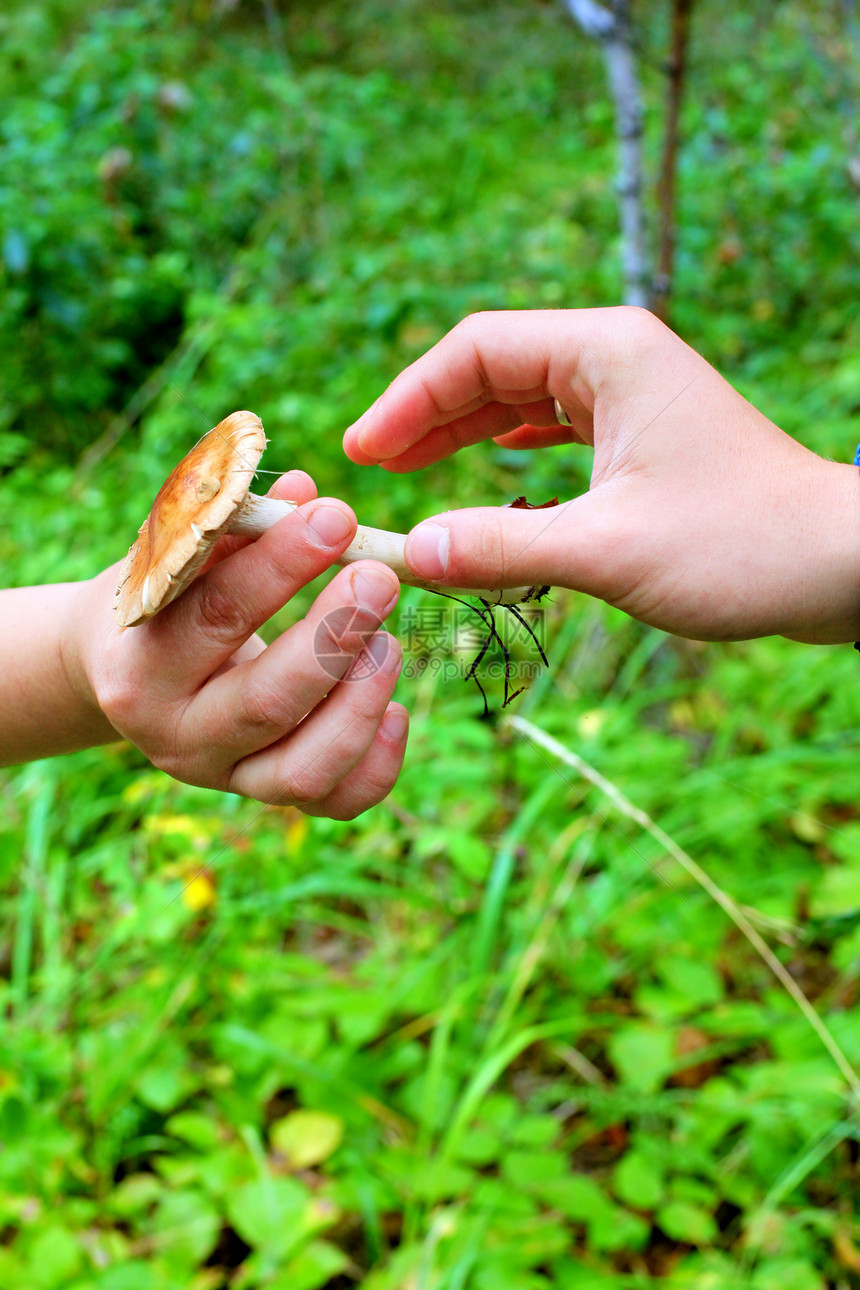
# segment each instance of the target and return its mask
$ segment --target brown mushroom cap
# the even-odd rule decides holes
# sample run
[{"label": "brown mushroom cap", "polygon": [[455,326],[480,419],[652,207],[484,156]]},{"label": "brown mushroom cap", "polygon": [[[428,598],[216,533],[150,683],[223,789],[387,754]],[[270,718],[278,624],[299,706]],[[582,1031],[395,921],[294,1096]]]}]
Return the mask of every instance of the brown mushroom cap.
[{"label": "brown mushroom cap", "polygon": [[227,528],[235,512],[244,501],[267,441],[259,418],[251,412],[241,411],[232,414],[207,433],[178,465],[159,490],[151,510],[121,568],[114,608],[115,621],[122,628],[141,624],[182,593],[206,561],[216,541]]}]

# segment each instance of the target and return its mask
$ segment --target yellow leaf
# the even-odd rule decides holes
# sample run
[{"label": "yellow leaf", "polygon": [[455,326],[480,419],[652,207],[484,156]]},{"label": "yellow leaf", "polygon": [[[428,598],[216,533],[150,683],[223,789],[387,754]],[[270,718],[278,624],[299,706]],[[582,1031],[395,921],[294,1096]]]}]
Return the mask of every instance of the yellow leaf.
[{"label": "yellow leaf", "polygon": [[291,856],[297,855],[301,850],[309,831],[308,817],[291,807],[288,816],[285,833],[285,842],[287,854]]},{"label": "yellow leaf", "polygon": [[182,838],[192,842],[199,848],[211,841],[217,835],[222,823],[214,817],[194,816],[183,814],[148,815],[143,822],[143,829],[149,836],[160,837],[168,836]]},{"label": "yellow leaf", "polygon": [[670,704],[670,715],[674,724],[681,729],[690,729],[696,725],[696,716],[694,706],[688,699],[677,699]]},{"label": "yellow leaf", "polygon": [[339,1145],[343,1136],[343,1122],[339,1117],[325,1112],[306,1110],[298,1110],[275,1122],[271,1128],[271,1140],[273,1148],[282,1155],[293,1169],[304,1169],[320,1163],[331,1155]]},{"label": "yellow leaf", "polygon": [[201,872],[193,877],[183,889],[182,894],[182,900],[186,907],[195,913],[216,903],[217,896],[216,888],[212,880],[206,872]]},{"label": "yellow leaf", "polygon": [[592,738],[599,734],[608,716],[607,712],[602,709],[592,709],[582,714],[577,722],[578,733],[584,738]]},{"label": "yellow leaf", "polygon": [[165,778],[161,772],[142,774],[125,787],[122,793],[122,800],[129,805],[136,805],[164,787]]},{"label": "yellow leaf", "polygon": [[793,832],[800,840],[810,844],[820,843],[826,838],[827,828],[812,812],[796,811],[789,818],[789,824]]},{"label": "yellow leaf", "polygon": [[197,830],[195,821],[192,817],[185,815],[152,815],[145,818],[143,822],[143,831],[149,835],[160,836],[171,834],[192,838]]}]

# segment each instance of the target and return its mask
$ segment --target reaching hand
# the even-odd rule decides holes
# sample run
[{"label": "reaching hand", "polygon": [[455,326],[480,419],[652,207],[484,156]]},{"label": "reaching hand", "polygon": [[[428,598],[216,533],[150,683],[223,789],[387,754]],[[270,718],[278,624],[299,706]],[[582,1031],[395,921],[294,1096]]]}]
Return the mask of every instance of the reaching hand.
[{"label": "reaching hand", "polygon": [[[486,438],[517,450],[574,441],[595,446],[590,492],[551,510],[476,509],[445,513],[414,528],[406,545],[407,562],[417,575],[466,586],[544,583],[573,588],[604,599],[639,619],[679,635],[699,639],[740,639],[774,633],[818,643],[854,640],[860,633],[860,476],[855,468],[823,460],[782,432],[729,386],[709,364],[646,311],[625,308],[483,314],[468,318],[403,373],[345,435],[344,449],[354,461],[396,471],[416,470]],[[557,399],[573,424],[559,425],[553,402]]]}]

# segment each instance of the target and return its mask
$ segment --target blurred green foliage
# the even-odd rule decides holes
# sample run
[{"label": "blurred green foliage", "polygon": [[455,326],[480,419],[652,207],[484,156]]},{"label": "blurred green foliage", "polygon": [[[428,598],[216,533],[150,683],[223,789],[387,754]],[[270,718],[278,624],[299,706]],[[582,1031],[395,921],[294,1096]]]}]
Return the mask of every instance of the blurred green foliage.
[{"label": "blurred green foliage", "polygon": [[[399,690],[414,712],[408,766],[390,802],[349,825],[313,820],[172,783],[124,745],[21,768],[0,776],[0,1284],[7,1290],[341,1290],[534,1290],[665,1285],[710,1290],[820,1290],[857,1284],[859,1122],[832,1060],[749,945],[647,835],[569,771],[478,714],[478,696],[415,659]],[[340,432],[400,369],[469,310],[611,303],[619,295],[612,120],[598,54],[553,4],[384,2],[60,4],[13,0],[0,17],[1,165],[0,563],[7,585],[86,576],[124,552],[166,470],[205,427],[240,405],[259,411],[271,436],[267,467],[304,466],[372,523],[405,525],[444,506],[582,490],[586,456],[555,449],[531,458],[488,447],[410,479],[357,469],[340,455]],[[852,652],[771,641],[708,647],[670,640],[602,606],[559,592],[546,609],[550,665],[517,706],[615,781],[747,908],[857,1068],[860,1064],[860,815],[856,806],[860,688]],[[848,166],[856,143],[857,51],[839,5],[720,5],[697,5],[681,174],[676,328],[782,426],[825,455],[851,457],[860,405],[859,198]],[[640,7],[651,156],[658,150],[667,11]]]}]

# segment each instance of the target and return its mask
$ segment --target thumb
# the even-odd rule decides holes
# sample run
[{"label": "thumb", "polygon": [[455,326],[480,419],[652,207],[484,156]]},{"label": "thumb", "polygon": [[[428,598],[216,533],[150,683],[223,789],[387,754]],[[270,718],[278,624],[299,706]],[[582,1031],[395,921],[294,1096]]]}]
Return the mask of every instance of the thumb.
[{"label": "thumb", "polygon": [[589,493],[550,509],[475,508],[445,513],[417,525],[408,536],[404,552],[409,567],[420,579],[446,582],[459,587],[513,587],[521,585],[547,585],[573,588],[607,599],[623,579],[623,569],[629,565],[617,518],[619,508],[595,493]]}]

